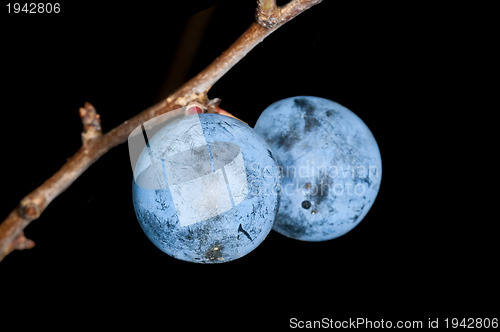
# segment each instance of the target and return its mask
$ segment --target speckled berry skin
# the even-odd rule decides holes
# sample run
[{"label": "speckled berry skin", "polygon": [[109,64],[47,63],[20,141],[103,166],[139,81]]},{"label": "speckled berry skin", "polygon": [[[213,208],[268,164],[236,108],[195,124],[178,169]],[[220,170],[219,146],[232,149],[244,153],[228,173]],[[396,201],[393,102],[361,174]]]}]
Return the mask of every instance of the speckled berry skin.
[{"label": "speckled berry skin", "polygon": [[147,237],[161,250],[171,256],[184,261],[203,263],[220,263],[235,260],[249,253],[263,241],[270,231],[277,213],[281,180],[279,168],[266,142],[246,124],[233,118],[217,114],[201,114],[184,117],[167,124],[149,140],[149,150],[146,146],[140,155],[136,168],[138,173],[133,182],[133,202],[137,218]]},{"label": "speckled berry skin", "polygon": [[273,229],[290,238],[308,241],[323,241],[333,239],[348,232],[361,222],[373,204],[379,190],[382,168],[380,152],[374,136],[361,119],[348,109],[332,101],[317,97],[301,96],[281,100],[271,105],[261,114],[254,129],[267,140],[283,172],[281,202],[279,210]]}]

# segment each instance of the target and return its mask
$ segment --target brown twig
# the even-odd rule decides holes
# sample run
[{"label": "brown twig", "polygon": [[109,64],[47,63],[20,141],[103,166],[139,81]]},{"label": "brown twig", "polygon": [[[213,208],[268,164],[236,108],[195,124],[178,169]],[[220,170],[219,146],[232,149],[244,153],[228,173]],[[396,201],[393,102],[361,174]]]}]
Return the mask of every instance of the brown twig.
[{"label": "brown twig", "polygon": [[275,0],[258,0],[258,4],[256,12],[256,21],[261,25],[269,29],[275,27],[279,20],[280,9],[277,5]]},{"label": "brown twig", "polygon": [[23,198],[17,208],[12,211],[0,226],[0,260],[16,249],[26,249],[34,247],[34,242],[25,237],[23,231],[28,224],[39,217],[52,200],[64,191],[92,164],[110,149],[126,141],[132,131],[146,121],[162,114],[186,105],[190,102],[196,101],[210,108],[217,107],[218,101],[209,101],[207,95],[208,90],[228,71],[251,50],[265,38],[282,25],[309,8],[323,0],[294,0],[283,7],[277,7],[274,0],[259,0],[257,10],[257,23],[253,23],[233,44],[206,68],[166,99],[149,108],[105,134],[101,133],[100,118],[93,106],[88,103],[79,110],[83,125],[81,148],[64,164],[62,168],[40,186]]},{"label": "brown twig", "polygon": [[91,104],[87,102],[79,111],[81,120],[83,125],[82,138],[82,142],[84,146],[91,140],[101,136],[102,132],[100,120],[100,116],[95,109]]}]

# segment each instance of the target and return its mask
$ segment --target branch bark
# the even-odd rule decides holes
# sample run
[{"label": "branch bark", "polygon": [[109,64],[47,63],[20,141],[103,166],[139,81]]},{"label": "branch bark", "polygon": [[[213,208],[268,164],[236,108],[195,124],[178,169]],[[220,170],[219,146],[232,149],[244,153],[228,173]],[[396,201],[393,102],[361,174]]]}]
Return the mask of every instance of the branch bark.
[{"label": "branch bark", "polygon": [[103,155],[112,148],[126,141],[130,133],[137,127],[148,120],[165,113],[186,105],[191,102],[201,103],[207,108],[214,108],[218,102],[208,100],[207,94],[210,88],[250,51],[269,35],[281,26],[309,8],[321,2],[323,0],[294,0],[283,7],[277,7],[275,0],[259,0],[256,13],[256,21],[224,52],[205,69],[186,83],[169,97],[145,110],[107,133],[102,135],[100,123],[100,118],[93,106],[88,103],[79,110],[83,125],[82,138],[82,146],[55,174],[21,200],[18,206],[7,217],[0,226],[0,261],[16,249],[28,249],[34,247],[34,242],[26,238],[23,231],[31,222],[39,217],[45,209],[56,197],[67,189],[85,170]]}]

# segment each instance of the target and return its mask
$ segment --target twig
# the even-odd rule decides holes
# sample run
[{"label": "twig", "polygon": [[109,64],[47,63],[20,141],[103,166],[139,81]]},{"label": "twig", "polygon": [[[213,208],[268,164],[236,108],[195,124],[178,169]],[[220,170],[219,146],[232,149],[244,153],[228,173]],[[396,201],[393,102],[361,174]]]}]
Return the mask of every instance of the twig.
[{"label": "twig", "polygon": [[100,116],[95,109],[91,104],[87,102],[84,107],[80,108],[80,117],[83,125],[82,138],[82,142],[85,146],[89,141],[98,137],[102,135],[102,132],[100,120]]},{"label": "twig", "polygon": [[277,7],[276,0],[258,0],[258,6],[256,12],[256,21],[261,25],[269,29],[274,27],[278,23],[279,19],[279,8]]},{"label": "twig", "polygon": [[198,102],[210,109],[218,106],[218,101],[209,101],[207,95],[208,90],[228,71],[251,50],[265,38],[282,25],[309,8],[323,0],[294,0],[283,7],[277,7],[274,0],[259,0],[257,10],[257,23],[253,23],[233,44],[206,68],[166,99],[142,112],[105,134],[101,133],[100,118],[93,106],[88,103],[79,110],[83,125],[82,140],[82,147],[55,174],[21,200],[19,206],[10,213],[0,226],[0,261],[15,249],[26,249],[34,247],[34,242],[24,236],[23,230],[32,221],[38,218],[52,200],[64,191],[92,164],[112,148],[126,141],[130,133],[137,127],[148,120],[162,114],[186,105],[190,102]]}]

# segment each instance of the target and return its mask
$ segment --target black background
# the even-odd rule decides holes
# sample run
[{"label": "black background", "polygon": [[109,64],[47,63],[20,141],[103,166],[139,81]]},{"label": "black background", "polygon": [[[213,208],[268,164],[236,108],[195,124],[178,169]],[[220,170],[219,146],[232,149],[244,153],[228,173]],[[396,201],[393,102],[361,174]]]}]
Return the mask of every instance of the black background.
[{"label": "black background", "polygon": [[[487,199],[491,195],[475,185],[488,184],[496,172],[480,149],[487,140],[474,141],[479,123],[489,122],[487,115],[465,101],[478,81],[477,72],[487,75],[483,61],[489,52],[477,49],[491,42],[484,36],[489,20],[482,16],[489,10],[421,3],[403,4],[347,4],[326,0],[279,29],[258,46],[215,85],[208,96],[222,98],[222,107],[253,126],[260,113],[275,100],[298,95],[312,95],[334,100],[355,112],[370,128],[379,144],[383,165],[382,184],[376,202],[360,225],[339,239],[320,243],[297,242],[272,231],[257,249],[237,261],[215,265],[202,265],[178,261],[162,253],[146,238],[135,217],[131,197],[132,174],[126,143],[112,150],[94,164],[34,222],[24,232],[37,243],[34,249],[14,252],[0,264],[0,292],[1,320],[18,311],[27,318],[21,322],[47,326],[118,327],[137,321],[171,330],[173,325],[244,328],[249,326],[287,328],[291,317],[307,320],[328,317],[338,319],[363,317],[390,320],[459,317],[493,317],[498,314],[498,246]],[[87,100],[101,113],[103,129],[108,131],[159,100],[162,88],[187,18],[212,5],[216,1],[185,1],[180,4],[152,1],[116,5],[78,1],[61,1],[62,12],[57,15],[8,14],[2,1],[0,45],[1,171],[3,177],[0,216],[7,216],[20,199],[54,173],[80,147],[81,125],[77,111]],[[220,1],[206,30],[188,76],[194,76],[233,42],[253,21],[255,1]],[[472,96],[475,103],[483,98]]]}]

